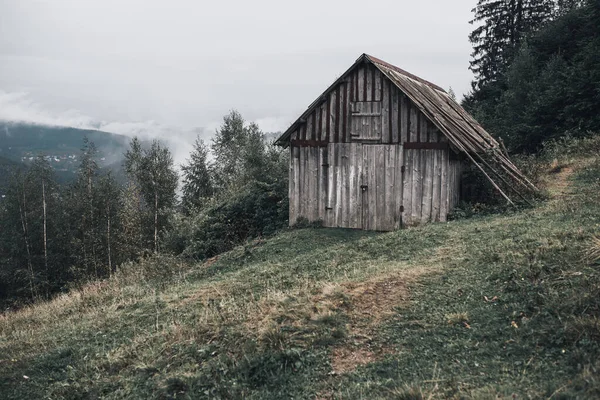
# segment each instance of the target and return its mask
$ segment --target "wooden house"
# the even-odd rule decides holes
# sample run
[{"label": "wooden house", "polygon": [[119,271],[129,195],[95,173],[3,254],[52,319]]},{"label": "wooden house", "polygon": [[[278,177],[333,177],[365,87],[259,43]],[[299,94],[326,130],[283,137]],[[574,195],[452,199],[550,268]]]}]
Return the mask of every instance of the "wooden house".
[{"label": "wooden house", "polygon": [[531,185],[502,152],[498,144],[475,120],[440,87],[372,56],[364,54],[315,100],[275,143],[290,148],[289,185],[289,221],[292,226],[302,217],[310,221],[322,221],[324,226],[389,231],[405,226],[434,221],[446,221],[448,214],[460,200],[461,174],[465,162],[474,162],[506,198],[510,200],[491,178],[484,167],[490,165],[482,155],[489,159],[489,154],[504,173],[512,174],[526,186]]}]

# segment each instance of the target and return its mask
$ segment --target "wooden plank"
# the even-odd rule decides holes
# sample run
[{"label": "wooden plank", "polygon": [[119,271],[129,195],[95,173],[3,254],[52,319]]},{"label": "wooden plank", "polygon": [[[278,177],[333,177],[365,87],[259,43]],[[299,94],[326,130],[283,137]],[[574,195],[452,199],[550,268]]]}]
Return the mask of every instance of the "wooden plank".
[{"label": "wooden plank", "polygon": [[294,153],[294,147],[290,146],[289,172],[288,196],[289,202],[289,217],[288,222],[289,226],[293,226],[295,222],[295,217],[296,213],[295,208],[295,190],[296,190],[294,162],[295,162]]},{"label": "wooden plank", "polygon": [[363,230],[363,212],[362,191],[361,186],[363,183],[364,175],[363,152],[363,144],[356,144],[355,163],[357,167],[356,174],[356,185],[354,195],[356,199],[356,227]]},{"label": "wooden plank", "polygon": [[365,96],[365,101],[372,101],[373,87],[374,83],[372,77],[373,79],[373,76],[370,64],[367,64],[367,65],[365,69],[365,92],[366,98]]},{"label": "wooden plank", "polygon": [[404,148],[400,145],[395,145],[396,152],[396,156],[394,169],[395,177],[395,190],[394,194],[395,198],[395,211],[394,209],[395,217],[395,229],[400,229],[402,222],[402,215],[401,208],[403,205],[403,178],[402,167],[404,163],[403,156],[404,158]]},{"label": "wooden plank", "polygon": [[[391,143],[390,120],[390,106],[391,100],[389,96],[389,85],[387,79],[382,86],[378,89],[382,96],[381,105],[381,137],[382,143]],[[379,78],[377,82],[382,82]]]},{"label": "wooden plank", "polygon": [[373,97],[373,101],[383,101],[384,99],[384,84],[382,80],[382,75],[380,71],[378,69],[374,68],[375,92]]},{"label": "wooden plank", "polygon": [[329,166],[327,170],[327,201],[326,212],[325,225],[328,227],[334,227],[333,218],[334,212],[333,214],[334,196],[335,191],[334,187],[335,183],[334,179],[335,173],[335,144],[330,144],[328,147],[328,162]]},{"label": "wooden plank", "polygon": [[440,211],[441,171],[441,154],[443,150],[433,150],[433,166],[434,174],[432,184],[432,202],[431,221],[440,221]]},{"label": "wooden plank", "polygon": [[327,147],[328,143],[326,141],[316,140],[291,140],[291,145],[295,147]]},{"label": "wooden plank", "polygon": [[386,171],[386,158],[385,160],[386,153],[385,149],[390,147],[383,145],[373,145],[375,163],[376,197],[376,221],[375,219],[376,230],[381,231],[386,230],[386,218],[387,216],[385,212],[386,189],[385,185]]},{"label": "wooden plank", "polygon": [[357,75],[357,82],[358,96],[357,100],[360,101],[365,101],[366,99],[365,86],[365,70],[364,66],[360,66],[358,70]]},{"label": "wooden plank", "polygon": [[440,200],[440,221],[444,222],[447,221],[448,207],[448,171],[449,167],[448,158],[448,151],[442,149],[441,154],[441,167]]},{"label": "wooden plank", "polygon": [[327,111],[328,116],[326,121],[327,137],[330,144],[335,142],[334,138],[333,131],[334,124],[332,123],[333,119],[333,115],[335,111],[336,96],[336,92],[332,91],[329,96]]},{"label": "wooden plank", "polygon": [[395,146],[387,145],[385,147],[385,173],[383,190],[384,192],[384,219],[385,221],[383,229],[387,231],[393,230],[395,225],[395,205],[396,201],[394,196],[395,192],[394,171],[396,154],[395,153]]},{"label": "wooden plank", "polygon": [[400,134],[399,125],[400,120],[399,117],[399,102],[398,91],[396,87],[390,84],[390,99],[391,103],[390,110],[390,123],[391,143],[399,143],[399,132]]},{"label": "wooden plank", "polygon": [[324,223],[326,215],[327,187],[326,188],[327,181],[327,167],[324,165],[328,163],[326,159],[327,149],[325,148],[317,148],[319,158],[318,167],[318,205],[317,203],[318,211],[318,219]]},{"label": "wooden plank", "polygon": [[350,220],[350,182],[351,178],[350,171],[350,167],[352,160],[352,149],[350,144],[344,144],[345,150],[344,166],[343,173],[344,177],[343,180],[342,195],[344,200],[342,205],[343,209],[342,218],[342,225],[347,228],[351,227]]},{"label": "wooden plank", "polygon": [[320,129],[321,133],[320,140],[326,142],[324,143],[328,143],[327,132],[327,101],[320,106],[321,119],[320,117]]},{"label": "wooden plank", "polygon": [[342,186],[342,177],[343,159],[344,151],[343,144],[336,144],[337,150],[336,158],[337,162],[336,171],[336,178],[335,189],[336,193],[335,216],[335,227],[342,227],[341,223],[342,201],[342,194],[341,190]]},{"label": "wooden plank", "polygon": [[434,163],[433,159],[435,155],[435,150],[424,150],[425,154],[425,178],[423,184],[423,194],[422,211],[422,215],[421,222],[424,223],[431,221],[433,179],[434,169]]},{"label": "wooden plank", "polygon": [[307,190],[308,194],[308,207],[306,215],[307,219],[311,222],[315,222],[315,213],[316,207],[315,202],[316,192],[315,194],[316,184],[315,168],[317,160],[316,161],[314,152],[315,147],[309,147],[304,149],[307,153],[307,162],[308,186]]},{"label": "wooden plank", "polygon": [[370,166],[369,174],[369,187],[367,190],[369,197],[369,209],[371,230],[377,230],[378,228],[377,224],[378,220],[379,213],[378,206],[378,200],[377,196],[379,183],[377,179],[380,175],[378,167],[378,155],[375,150],[375,146],[366,146],[369,147],[369,168]]},{"label": "wooden plank", "polygon": [[403,143],[409,141],[408,127],[409,117],[409,101],[406,95],[401,94],[400,101],[399,124],[400,132],[400,143]]},{"label": "wooden plank", "polygon": [[420,142],[429,142],[428,120],[426,116],[422,113],[420,111],[419,115],[420,115],[419,119],[420,123]]},{"label": "wooden plank", "polygon": [[418,130],[418,111],[417,107],[411,105],[409,113],[409,128],[408,126],[409,132],[409,138],[408,142],[418,142],[417,132]]},{"label": "wooden plank", "polygon": [[445,150],[449,149],[449,145],[448,142],[404,142],[404,147],[407,149],[432,149]]},{"label": "wooden plank", "polygon": [[357,177],[356,176],[356,152],[357,144],[349,144],[350,154],[349,153],[348,182],[348,194],[347,192],[348,200],[348,225],[352,228],[356,228],[357,215],[356,214],[356,203],[357,199],[355,194]]},{"label": "wooden plank", "polygon": [[404,149],[404,164],[405,168],[403,186],[403,203],[404,207],[403,218],[403,223],[406,225],[412,225],[413,222],[412,217],[412,191],[413,169],[413,153],[417,150]]},{"label": "wooden plank", "polygon": [[421,162],[422,150],[412,150],[413,154],[412,167],[412,175],[413,179],[412,184],[412,210],[411,217],[414,223],[420,222],[421,213],[422,193],[422,169]]},{"label": "wooden plank", "polygon": [[344,85],[345,91],[345,97],[344,95],[345,100],[343,104],[343,123],[342,132],[343,142],[347,143],[351,141],[349,132],[351,115],[350,110],[351,88],[351,84],[348,83]]}]

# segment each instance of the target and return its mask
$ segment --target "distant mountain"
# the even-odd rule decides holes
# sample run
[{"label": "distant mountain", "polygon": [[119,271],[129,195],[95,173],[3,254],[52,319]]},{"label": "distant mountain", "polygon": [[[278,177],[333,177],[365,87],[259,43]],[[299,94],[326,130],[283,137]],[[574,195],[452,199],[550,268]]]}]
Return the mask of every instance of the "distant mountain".
[{"label": "distant mountain", "polygon": [[98,161],[101,168],[113,171],[117,176],[122,176],[121,164],[130,139],[125,136],[101,131],[80,129],[64,127],[56,127],[0,121],[0,196],[4,193],[3,189],[8,181],[11,172],[20,166],[25,167],[39,154],[45,155],[56,171],[60,181],[71,181],[79,165],[79,159],[84,137],[86,137],[95,144],[98,150]]}]

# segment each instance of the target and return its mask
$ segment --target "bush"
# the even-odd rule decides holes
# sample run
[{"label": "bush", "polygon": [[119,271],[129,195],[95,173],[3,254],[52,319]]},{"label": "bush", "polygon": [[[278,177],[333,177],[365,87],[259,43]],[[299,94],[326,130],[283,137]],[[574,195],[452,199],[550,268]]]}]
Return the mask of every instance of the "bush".
[{"label": "bush", "polygon": [[187,258],[198,259],[204,259],[222,253],[251,238],[272,234],[287,225],[288,213],[287,182],[264,183],[255,181],[247,184],[236,194],[219,204],[202,211],[191,217],[177,220],[173,229],[165,235],[165,243],[168,249]]}]

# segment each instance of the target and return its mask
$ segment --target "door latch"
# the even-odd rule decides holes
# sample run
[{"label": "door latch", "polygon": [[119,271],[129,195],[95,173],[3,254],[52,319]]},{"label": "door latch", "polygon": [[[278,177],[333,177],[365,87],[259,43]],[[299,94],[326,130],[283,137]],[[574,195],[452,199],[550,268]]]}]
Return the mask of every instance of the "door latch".
[{"label": "door latch", "polygon": [[361,185],[360,187],[363,192],[364,192],[368,189],[368,185]]}]

